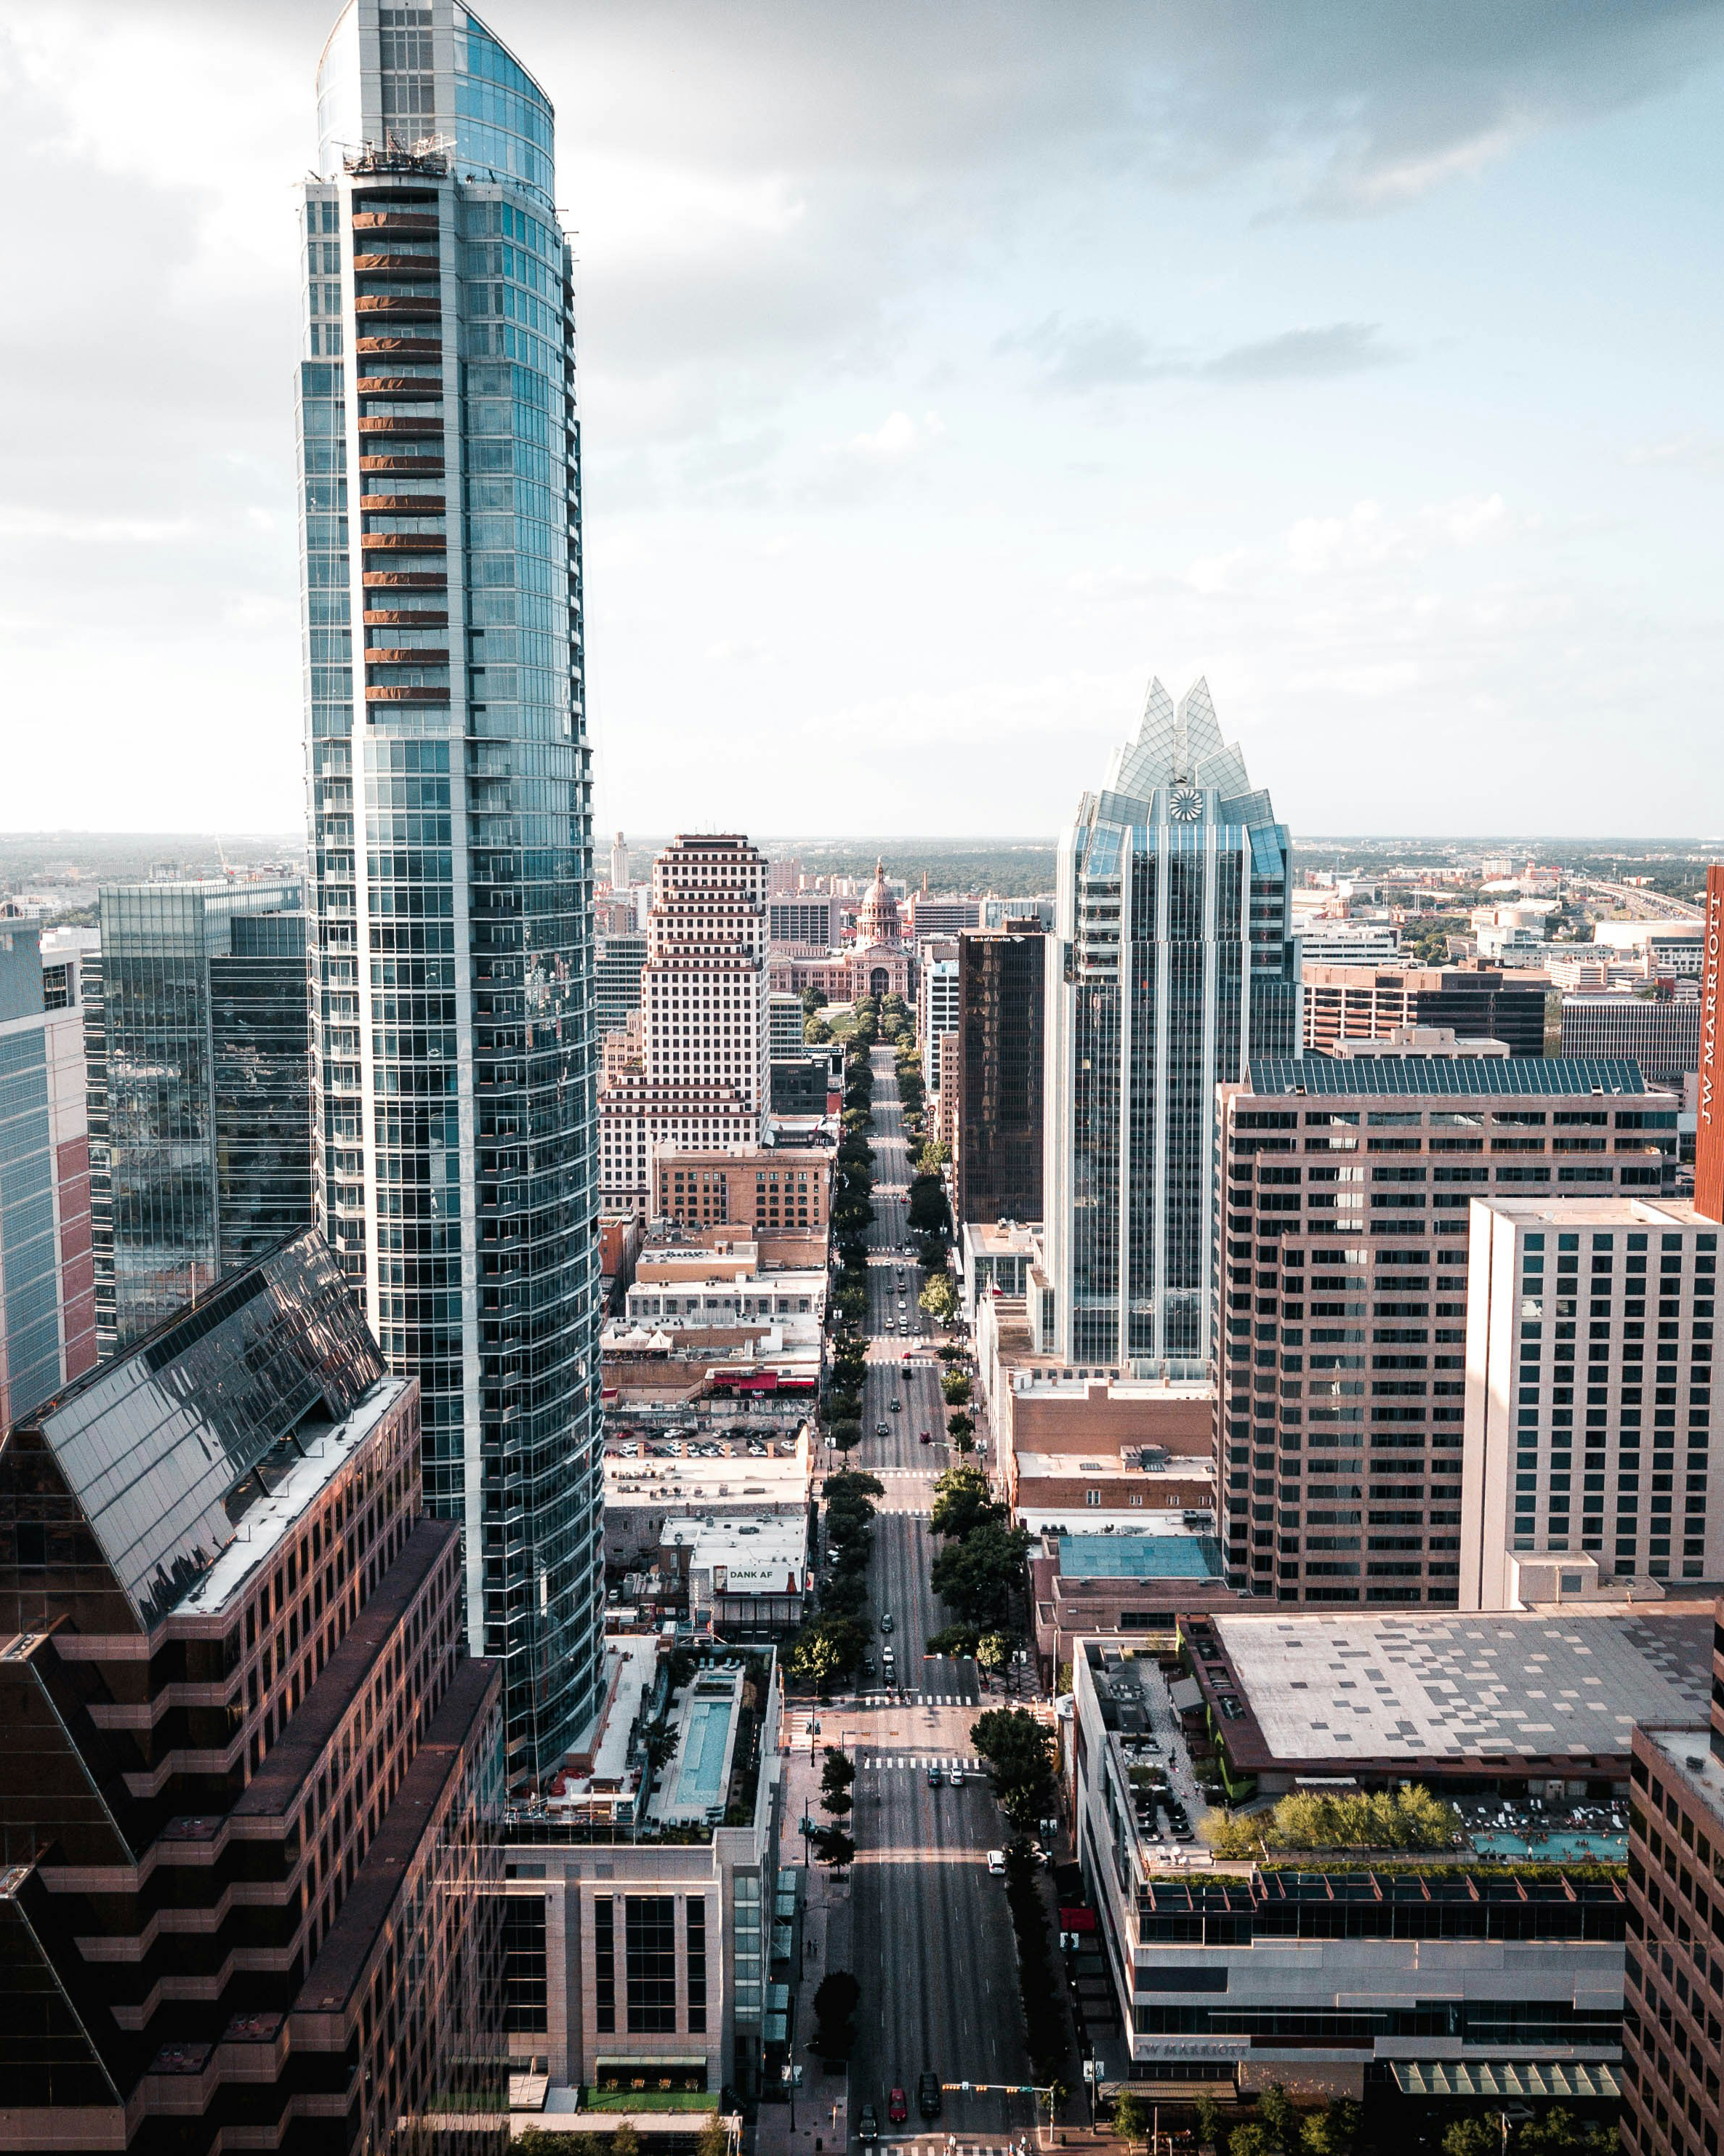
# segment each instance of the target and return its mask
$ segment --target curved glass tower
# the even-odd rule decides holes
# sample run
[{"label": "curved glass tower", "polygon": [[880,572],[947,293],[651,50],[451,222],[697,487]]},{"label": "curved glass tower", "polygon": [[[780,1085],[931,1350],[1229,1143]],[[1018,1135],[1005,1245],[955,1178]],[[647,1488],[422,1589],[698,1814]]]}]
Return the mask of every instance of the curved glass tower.
[{"label": "curved glass tower", "polygon": [[1102,793],[1085,795],[1059,852],[1057,930],[1049,944],[1047,989],[1044,1172],[1045,1250],[1054,1300],[1053,1350],[1070,1364],[1129,1374],[1201,1379],[1208,1373],[1215,1248],[1214,1163],[1217,1082],[1245,1077],[1250,1058],[1298,1053],[1297,983],[1290,922],[1290,841],[1265,792],[1253,790],[1237,747],[1224,744],[1206,685],[1200,678],[1176,706],[1158,680],[1152,680],[1137,737],[1115,752]]},{"label": "curved glass tower", "polygon": [[579,448],[570,253],[553,208],[553,111],[541,89],[475,15],[453,0],[352,0],[331,35],[318,72],[319,176],[302,187],[305,314],[299,393],[310,858],[308,888],[318,1216],[393,1367],[422,1380],[427,1507],[463,1524],[469,1645],[504,1664],[511,1779],[531,1784],[552,1770],[594,1708],[602,1596],[590,788],[582,695]]}]

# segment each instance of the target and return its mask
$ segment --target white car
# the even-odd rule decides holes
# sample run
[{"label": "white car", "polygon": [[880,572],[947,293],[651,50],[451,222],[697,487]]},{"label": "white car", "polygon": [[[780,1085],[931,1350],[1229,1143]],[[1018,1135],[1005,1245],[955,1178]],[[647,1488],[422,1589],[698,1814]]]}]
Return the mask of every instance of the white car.
[{"label": "white car", "polygon": [[1006,1857],[1003,1850],[996,1849],[988,1851],[988,1869],[990,1875],[995,1876],[1004,1876],[1006,1870]]}]

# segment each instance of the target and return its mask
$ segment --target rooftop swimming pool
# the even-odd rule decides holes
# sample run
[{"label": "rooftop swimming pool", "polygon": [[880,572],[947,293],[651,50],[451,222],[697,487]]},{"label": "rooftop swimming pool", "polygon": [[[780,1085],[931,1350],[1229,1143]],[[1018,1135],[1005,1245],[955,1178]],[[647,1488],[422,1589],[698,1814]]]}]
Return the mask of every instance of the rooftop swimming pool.
[{"label": "rooftop swimming pool", "polygon": [[721,1804],[726,1791],[726,1764],[732,1712],[732,1702],[727,1697],[719,1700],[697,1700],[690,1706],[680,1757],[675,1803],[679,1809],[708,1809]]},{"label": "rooftop swimming pool", "polygon": [[1477,1831],[1469,1836],[1473,1848],[1480,1856],[1537,1861],[1619,1862],[1627,1861],[1627,1834],[1557,1832],[1526,1837],[1505,1831]]}]

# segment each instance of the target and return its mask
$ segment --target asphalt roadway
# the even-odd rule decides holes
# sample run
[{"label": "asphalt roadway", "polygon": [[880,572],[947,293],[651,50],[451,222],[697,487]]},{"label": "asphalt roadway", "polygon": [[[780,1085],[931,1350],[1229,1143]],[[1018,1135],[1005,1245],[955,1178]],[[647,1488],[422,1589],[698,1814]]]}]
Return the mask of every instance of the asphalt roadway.
[{"label": "asphalt roadway", "polygon": [[[980,1707],[972,1661],[922,1656],[924,1640],[949,1620],[928,1585],[932,1481],[950,1460],[928,1319],[916,1306],[919,1273],[906,1250],[908,1163],[890,1050],[874,1055],[875,1221],[869,1265],[870,1353],[865,1381],[865,1437],[851,1461],[884,1481],[870,1576],[870,1609],[893,1626],[875,1640],[881,1677],[859,1680],[856,1705],[832,1710],[824,1731],[846,1745],[856,1763],[853,1961],[862,1993],[848,2111],[854,2148],[864,2105],[873,2104],[882,2143],[916,2142],[1003,2147],[1032,2129],[1034,2103],[1026,2097],[947,2092],[939,2120],[923,2122],[916,2109],[917,2076],[931,2069],[944,2082],[1020,2082],[1027,2078],[1012,1934],[1002,1881],[988,1875],[986,1853],[1004,1841],[1003,1825],[985,1779],[972,1772],[959,1788],[928,1786],[928,1763],[972,1760],[970,1731]],[[906,2092],[909,2123],[890,2125],[887,2102],[894,2087]],[[885,1696],[882,1648],[892,1645],[900,1698]]]}]

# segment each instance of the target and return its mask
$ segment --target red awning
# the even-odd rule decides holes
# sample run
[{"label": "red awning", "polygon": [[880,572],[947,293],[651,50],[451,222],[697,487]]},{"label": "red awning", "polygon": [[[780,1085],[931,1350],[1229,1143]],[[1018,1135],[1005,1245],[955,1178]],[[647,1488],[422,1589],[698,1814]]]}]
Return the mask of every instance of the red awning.
[{"label": "red awning", "polygon": [[1097,1929],[1095,1912],[1089,1907],[1061,1906],[1059,1911],[1060,1929],[1069,1932],[1093,1933]]}]

